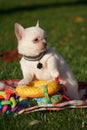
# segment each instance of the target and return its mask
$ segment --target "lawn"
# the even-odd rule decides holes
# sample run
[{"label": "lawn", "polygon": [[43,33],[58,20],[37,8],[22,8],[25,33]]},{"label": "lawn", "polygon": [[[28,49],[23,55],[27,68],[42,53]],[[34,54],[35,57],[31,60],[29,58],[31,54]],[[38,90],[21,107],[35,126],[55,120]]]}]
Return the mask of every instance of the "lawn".
[{"label": "lawn", "polygon": [[[41,0],[37,0],[36,2],[32,0],[14,0],[16,1],[8,0],[9,1],[4,0],[0,0],[0,52],[4,52],[10,50],[16,49],[17,47],[17,42],[14,31],[14,26],[15,22],[17,22],[21,24],[25,27],[34,26],[39,18],[40,22],[40,26],[46,30],[48,36],[48,40],[49,46],[53,47],[53,48],[63,56],[70,66],[74,74],[78,81],[87,81],[87,2],[83,0]],[[25,115],[23,114],[19,116],[15,117],[13,116],[15,115],[4,115],[0,114],[0,130],[87,130],[87,110],[85,109],[65,109],[67,110],[57,111],[47,111],[37,112]],[[16,61],[12,63],[3,63],[2,59],[0,59],[0,80],[9,79],[21,79],[22,77],[20,66],[18,61]]]}]

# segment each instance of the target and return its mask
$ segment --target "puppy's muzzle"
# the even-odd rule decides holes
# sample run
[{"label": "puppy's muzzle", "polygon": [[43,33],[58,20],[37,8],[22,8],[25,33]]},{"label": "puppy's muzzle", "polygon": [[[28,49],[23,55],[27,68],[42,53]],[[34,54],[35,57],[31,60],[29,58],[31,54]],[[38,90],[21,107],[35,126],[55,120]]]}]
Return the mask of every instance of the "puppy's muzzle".
[{"label": "puppy's muzzle", "polygon": [[47,43],[45,42],[43,42],[44,47],[48,46],[47,45]]}]

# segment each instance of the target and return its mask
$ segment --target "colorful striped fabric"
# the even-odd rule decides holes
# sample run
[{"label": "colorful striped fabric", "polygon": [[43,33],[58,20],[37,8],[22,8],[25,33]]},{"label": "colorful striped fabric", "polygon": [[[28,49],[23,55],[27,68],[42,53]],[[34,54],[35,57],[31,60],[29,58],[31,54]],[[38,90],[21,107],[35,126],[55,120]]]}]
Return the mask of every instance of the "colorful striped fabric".
[{"label": "colorful striped fabric", "polygon": [[[36,105],[31,107],[24,108],[20,108],[16,111],[15,115],[19,115],[23,113],[27,114],[32,112],[39,111],[50,110],[51,112],[51,110],[55,111],[62,110],[69,108],[87,108],[87,93],[84,95],[84,96],[82,100],[73,100],[67,101],[65,100],[60,103],[53,105],[55,104],[38,105],[40,106]],[[0,83],[3,83],[6,89],[14,91],[15,89],[15,87],[17,83],[19,80],[3,80],[5,81],[1,81]],[[78,82],[79,90],[84,89],[86,89],[86,93],[87,92],[87,82]]]}]

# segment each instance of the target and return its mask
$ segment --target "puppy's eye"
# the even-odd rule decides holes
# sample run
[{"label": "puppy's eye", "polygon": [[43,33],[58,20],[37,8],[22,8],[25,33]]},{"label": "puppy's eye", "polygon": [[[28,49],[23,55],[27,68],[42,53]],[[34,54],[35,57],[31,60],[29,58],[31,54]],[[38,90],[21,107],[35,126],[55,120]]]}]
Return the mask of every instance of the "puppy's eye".
[{"label": "puppy's eye", "polygon": [[37,38],[36,38],[32,41],[35,43],[36,43],[40,40]]}]

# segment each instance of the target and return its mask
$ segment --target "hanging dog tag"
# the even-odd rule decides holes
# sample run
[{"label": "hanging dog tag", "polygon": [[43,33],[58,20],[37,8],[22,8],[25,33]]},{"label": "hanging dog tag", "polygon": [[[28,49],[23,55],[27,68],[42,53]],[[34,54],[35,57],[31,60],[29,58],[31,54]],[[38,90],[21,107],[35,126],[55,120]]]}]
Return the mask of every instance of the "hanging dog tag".
[{"label": "hanging dog tag", "polygon": [[43,65],[42,63],[38,63],[37,66],[38,69],[40,69],[44,66]]}]

